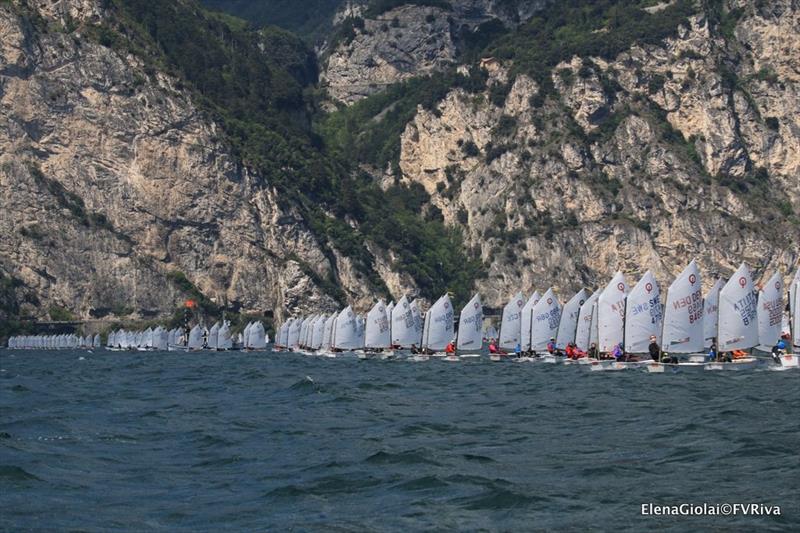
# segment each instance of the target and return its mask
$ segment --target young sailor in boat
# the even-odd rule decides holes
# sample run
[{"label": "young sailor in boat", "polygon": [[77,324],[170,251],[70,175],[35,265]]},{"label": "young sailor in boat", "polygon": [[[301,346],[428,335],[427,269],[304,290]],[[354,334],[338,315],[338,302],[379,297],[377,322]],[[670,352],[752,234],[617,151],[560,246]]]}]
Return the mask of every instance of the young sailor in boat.
[{"label": "young sailor in boat", "polygon": [[522,352],[521,345],[520,343],[517,343],[514,349],[514,353],[517,358],[519,358],[522,356]]},{"label": "young sailor in boat", "polygon": [[419,354],[420,352],[420,351],[416,345],[417,344],[412,343],[410,350],[411,354]]},{"label": "young sailor in boat", "polygon": [[771,354],[776,363],[781,364],[782,356],[786,354],[786,343],[781,338],[777,343],[771,350]]},{"label": "young sailor in boat", "polygon": [[498,347],[495,339],[491,339],[488,348],[490,355],[506,355],[506,353],[498,349]]},{"label": "young sailor in boat", "polygon": [[648,347],[649,354],[652,360],[656,362],[659,362],[661,358],[661,350],[659,345],[658,345],[656,336],[652,335],[650,337],[650,343]]},{"label": "young sailor in boat", "polygon": [[717,351],[716,340],[712,338],[712,342],[707,355],[708,361],[715,361],[717,358]]},{"label": "young sailor in boat", "polygon": [[588,357],[594,359],[598,359],[601,357],[600,356],[596,343],[591,343],[591,344],[588,351]]},{"label": "young sailor in boat", "polygon": [[556,347],[555,338],[550,338],[546,348],[549,354],[552,355],[559,355],[555,352],[557,351]]},{"label": "young sailor in boat", "polygon": [[445,352],[448,355],[454,355],[456,351],[455,342],[451,341],[446,345]]},{"label": "young sailor in boat", "polygon": [[625,355],[620,342],[619,344],[615,345],[611,353],[611,357],[617,360],[618,361],[625,361]]}]

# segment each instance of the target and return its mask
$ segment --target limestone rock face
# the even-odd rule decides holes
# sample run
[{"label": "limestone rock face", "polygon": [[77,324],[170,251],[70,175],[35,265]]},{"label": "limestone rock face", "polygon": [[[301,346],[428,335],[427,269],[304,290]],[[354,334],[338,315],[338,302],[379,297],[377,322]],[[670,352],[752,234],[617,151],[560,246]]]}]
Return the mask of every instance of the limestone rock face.
[{"label": "limestone rock face", "polygon": [[744,259],[761,279],[778,269],[788,276],[800,263],[798,152],[800,129],[798,117],[798,7],[789,1],[756,8],[747,3],[735,29],[736,43],[729,43],[712,32],[704,15],[693,16],[689,25],[659,46],[636,46],[609,62],[589,57],[577,57],[553,69],[554,94],[534,99],[540,89],[525,75],[518,75],[502,107],[493,106],[487,92],[476,96],[455,89],[432,111],[420,109],[401,137],[401,179],[423,184],[448,223],[462,226],[469,246],[479,249],[489,273],[478,285],[488,305],[499,307],[515,291],[556,287],[566,299],[581,286],[600,287],[619,269],[638,275],[650,268],[665,286],[693,258],[698,258],[710,286],[712,274],[729,275]]},{"label": "limestone rock face", "polygon": [[363,21],[363,27],[356,27],[354,37],[335,44],[326,59],[321,77],[322,85],[327,88],[329,96],[336,101],[351,104],[390,85],[407,79],[441,70],[455,61],[458,47],[458,36],[461,31],[471,31],[481,23],[494,18],[511,27],[529,18],[547,4],[546,0],[520,2],[514,7],[499,0],[453,0],[448,9],[410,4],[401,6],[383,13],[374,18],[366,18],[365,10],[350,3],[345,4],[336,20],[340,22],[346,20],[345,14]]},{"label": "limestone rock face", "polygon": [[[119,54],[80,35],[80,31],[39,31],[23,18],[19,7],[34,11],[55,28],[69,18],[77,20],[105,16],[101,3],[87,0],[32,1],[0,5],[0,206],[0,271],[22,282],[20,289],[37,295],[39,304],[25,303],[21,312],[44,318],[51,306],[66,307],[82,318],[105,316],[153,317],[168,314],[185,298],[168,274],[180,272],[209,298],[253,313],[272,312],[279,318],[295,312],[331,311],[339,305],[318,284],[337,266],[324,251],[299,214],[260,176],[252,174],[232,158],[217,129],[167,75],[146,73],[135,58]],[[343,274],[339,280],[346,293],[363,292],[363,280]]]}]

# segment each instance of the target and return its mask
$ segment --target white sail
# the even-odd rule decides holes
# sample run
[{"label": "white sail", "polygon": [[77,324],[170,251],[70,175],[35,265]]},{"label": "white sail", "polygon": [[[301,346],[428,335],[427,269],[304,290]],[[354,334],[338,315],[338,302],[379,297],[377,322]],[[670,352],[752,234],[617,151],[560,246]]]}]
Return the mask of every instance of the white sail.
[{"label": "white sail", "polygon": [[287,348],[292,349],[296,349],[299,345],[299,339],[300,329],[302,325],[303,319],[296,319],[292,321],[289,330],[287,340]]},{"label": "white sail", "polygon": [[444,350],[449,342],[453,340],[453,322],[454,314],[451,302],[448,295],[444,295],[433,305],[426,315],[425,326],[423,333],[423,347],[433,351],[439,351]]},{"label": "white sail", "polygon": [[782,329],[782,318],[784,306],[783,301],[783,279],[777,271],[766,283],[758,294],[758,303],[757,316],[759,339],[759,344],[762,349],[769,350],[780,340]]},{"label": "white sail", "polygon": [[597,303],[598,349],[602,352],[611,352],[616,345],[623,342],[624,328],[625,301],[628,290],[624,275],[618,271],[599,296]]},{"label": "white sail", "polygon": [[588,351],[591,341],[591,334],[594,310],[599,294],[599,290],[590,295],[581,306],[579,313],[575,336],[575,341],[577,348],[584,351]]},{"label": "white sail", "polygon": [[[395,306],[395,304],[392,300],[386,307],[386,308],[387,322],[388,320],[390,331],[392,327],[392,313]],[[390,340],[392,336],[390,333]]]},{"label": "white sail", "polygon": [[489,340],[497,340],[499,334],[496,328],[492,325],[490,325],[484,332],[484,337]]},{"label": "white sail", "polygon": [[467,303],[461,311],[459,321],[457,341],[456,346],[457,350],[469,350],[476,351],[482,349],[483,341],[482,329],[483,313],[482,305],[479,294],[475,294],[471,300]]},{"label": "white sail", "polygon": [[382,300],[379,300],[372,308],[367,315],[366,319],[365,334],[365,347],[369,349],[383,349],[391,347],[391,333],[388,320],[386,307]]},{"label": "white sail", "polygon": [[323,328],[323,340],[321,348],[326,351],[331,349],[332,340],[333,334],[333,329],[335,322],[338,313],[333,313],[326,319]]},{"label": "white sail", "polygon": [[164,351],[168,349],[168,331],[163,328],[164,327],[158,326],[153,332],[153,347],[157,350]]},{"label": "white sail", "polygon": [[94,335],[92,342],[92,347],[97,348],[101,347],[101,338],[99,334],[99,333]]},{"label": "white sail", "polygon": [[115,344],[116,337],[116,333],[115,331],[111,331],[107,336],[106,347],[116,347],[116,342]]},{"label": "white sail", "polygon": [[149,327],[143,332],[142,337],[141,346],[149,348],[153,346],[153,330]]},{"label": "white sail", "polygon": [[561,304],[550,287],[533,308],[533,325],[531,333],[531,349],[535,352],[540,352],[545,351],[551,338],[555,340],[561,316]]},{"label": "white sail", "polygon": [[726,282],[722,279],[717,279],[714,284],[705,296],[704,301],[703,327],[704,331],[704,347],[709,348],[714,340],[717,336],[719,308],[719,293]]},{"label": "white sail", "polygon": [[789,296],[790,314],[792,317],[797,316],[800,312],[800,299],[797,298],[797,293],[800,292],[800,272],[800,268],[798,268],[789,286]]},{"label": "white sail", "polygon": [[245,348],[249,347],[249,339],[250,331],[252,328],[253,324],[252,322],[248,322],[248,323],[245,327],[242,333],[242,341],[241,348]]},{"label": "white sail", "polygon": [[210,328],[206,343],[208,348],[212,350],[216,350],[217,348],[219,330],[220,326],[219,322],[215,322],[213,326]]},{"label": "white sail", "polygon": [[189,349],[201,349],[203,346],[203,328],[198,324],[193,327],[190,331],[188,341],[188,345]]},{"label": "white sail", "polygon": [[305,319],[304,320],[300,327],[300,331],[299,344],[301,348],[306,348],[308,345],[308,334],[309,328],[315,317],[313,315]]},{"label": "white sail", "polygon": [[662,329],[662,310],[659,285],[652,273],[648,270],[631,290],[627,297],[625,320],[625,352],[639,354],[648,352],[650,337],[655,336],[660,344]]},{"label": "white sail", "polygon": [[588,294],[585,289],[581,289],[563,306],[558,329],[556,336],[556,346],[560,349],[565,349],[568,344],[575,342],[578,322],[580,310],[587,298]]},{"label": "white sail", "polygon": [[689,264],[670,286],[667,292],[665,304],[662,340],[662,349],[669,353],[694,353],[701,352],[704,347],[704,332],[702,286],[701,273],[696,263],[693,259]]},{"label": "white sail", "polygon": [[364,348],[365,344],[366,322],[366,318],[362,315],[356,315],[356,331],[357,335],[356,348],[360,349]]},{"label": "white sail", "polygon": [[414,327],[416,334],[416,339],[415,344],[420,346],[422,341],[423,325],[423,320],[419,304],[419,303],[416,299],[411,302],[410,306],[412,314],[414,321]]},{"label": "white sail", "polygon": [[757,299],[754,284],[748,267],[743,262],[720,292],[719,299],[718,349],[721,351],[744,350],[754,347],[758,344],[757,305]]},{"label": "white sail", "polygon": [[535,306],[539,301],[541,297],[536,289],[533,294],[528,299],[524,306],[522,307],[520,323],[520,333],[519,340],[522,350],[525,351],[531,350],[531,335],[533,327],[534,317],[533,310]]},{"label": "white sail", "polygon": [[336,319],[335,325],[333,331],[333,337],[332,348],[340,350],[352,350],[358,348],[358,334],[355,314],[350,305],[340,312]]},{"label": "white sail", "polygon": [[266,346],[266,334],[265,329],[263,325],[259,320],[251,327],[249,334],[249,348],[256,350],[263,350]]},{"label": "white sail", "polygon": [[233,344],[230,327],[230,323],[228,321],[224,321],[220,327],[218,331],[217,348],[221,350],[229,350],[233,348]]},{"label": "white sail", "polygon": [[500,331],[500,337],[499,341],[500,347],[513,350],[521,341],[521,322],[522,310],[525,304],[524,297],[521,292],[512,297],[503,310]]},{"label": "white sail", "polygon": [[417,331],[417,324],[413,314],[411,305],[404,295],[397,303],[392,311],[392,326],[391,330],[392,336],[392,344],[398,346],[405,348],[411,347],[412,344],[418,344],[420,335]]},{"label": "white sail", "polygon": [[324,336],[325,324],[328,318],[325,314],[321,314],[315,321],[312,328],[310,347],[311,349],[316,350],[320,349],[323,344]]}]

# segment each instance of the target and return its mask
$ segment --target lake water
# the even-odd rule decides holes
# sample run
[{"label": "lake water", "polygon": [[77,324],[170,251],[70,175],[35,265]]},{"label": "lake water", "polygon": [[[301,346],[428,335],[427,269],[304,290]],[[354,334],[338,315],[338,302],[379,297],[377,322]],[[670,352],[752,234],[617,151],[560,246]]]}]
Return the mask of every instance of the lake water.
[{"label": "lake water", "polygon": [[[499,530],[677,530],[800,530],[800,371],[707,372],[703,374],[649,374],[637,371],[591,373],[574,366],[477,362],[463,363],[323,359],[291,354],[213,354],[0,351],[0,530],[53,530],[208,531],[221,529],[322,531]],[[642,503],[658,504],[754,502],[781,506],[781,517],[641,517]]]}]

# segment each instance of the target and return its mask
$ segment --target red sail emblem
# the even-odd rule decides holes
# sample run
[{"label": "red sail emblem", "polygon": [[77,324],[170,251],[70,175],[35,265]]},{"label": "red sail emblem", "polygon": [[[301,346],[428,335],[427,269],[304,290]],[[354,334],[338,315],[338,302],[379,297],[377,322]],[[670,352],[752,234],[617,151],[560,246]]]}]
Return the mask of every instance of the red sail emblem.
[{"label": "red sail emblem", "polygon": [[548,305],[552,304],[552,299],[550,298],[549,297],[547,301]]},{"label": "red sail emblem", "polygon": [[620,282],[619,284],[618,282],[617,288],[622,292],[624,292],[624,284]]},{"label": "red sail emblem", "polygon": [[780,281],[776,281],[775,286],[776,289],[779,290],[780,290],[781,285]]},{"label": "red sail emblem", "polygon": [[745,277],[740,277],[739,282],[740,286],[743,288],[747,285],[747,281]]},{"label": "red sail emblem", "polygon": [[479,303],[477,302],[474,303],[474,308],[477,309],[479,308]]},{"label": "red sail emblem", "polygon": [[645,286],[645,288],[648,293],[652,291],[653,287],[653,285],[652,284],[648,282]]},{"label": "red sail emblem", "polygon": [[688,279],[689,279],[690,283],[693,284],[696,282],[696,276],[693,274],[691,274]]}]

